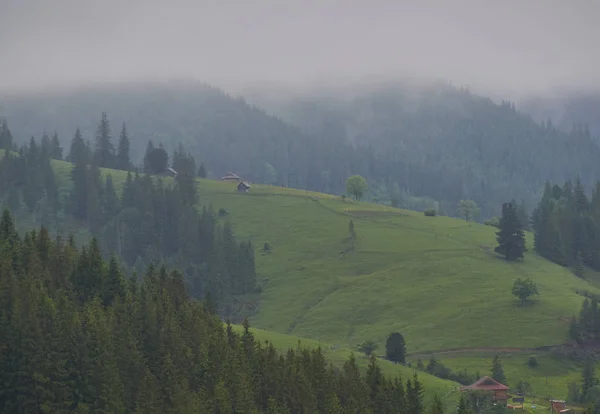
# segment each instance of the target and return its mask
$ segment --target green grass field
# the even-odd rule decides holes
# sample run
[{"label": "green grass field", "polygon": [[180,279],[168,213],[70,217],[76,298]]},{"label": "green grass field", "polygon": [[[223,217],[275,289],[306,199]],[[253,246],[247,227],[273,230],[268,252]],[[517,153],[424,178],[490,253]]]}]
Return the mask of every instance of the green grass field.
[{"label": "green grass field", "polygon": [[[376,340],[381,353],[387,335],[393,331],[403,332],[410,353],[453,348],[502,347],[536,347],[561,343],[565,341],[570,316],[578,312],[583,299],[576,291],[600,292],[596,286],[574,276],[569,270],[548,262],[532,253],[532,234],[527,234],[529,250],[523,263],[508,263],[494,255],[495,228],[446,217],[426,217],[420,213],[372,204],[355,202],[328,195],[272,186],[253,185],[249,193],[236,193],[236,184],[210,180],[197,180],[201,204],[227,209],[237,237],[251,239],[256,250],[257,271],[262,289],[258,313],[250,319],[253,326],[268,331],[274,339],[278,333],[336,345],[339,351],[330,357],[343,361],[350,349],[366,339]],[[566,393],[566,383],[579,375],[576,366],[558,361],[544,360],[537,371],[531,371],[518,359],[525,356],[514,356],[506,360],[508,377],[528,380],[539,393]],[[513,280],[529,275],[537,282],[540,293],[531,306],[521,307],[511,293]],[[444,357],[442,361],[452,368],[478,369],[483,373],[489,369],[489,359],[481,360],[474,353],[461,357]],[[69,163],[54,162],[63,191],[69,187]],[[349,220],[353,220],[358,238],[356,251],[349,251],[348,230]],[[116,186],[120,188],[126,177],[124,172],[110,171]],[[273,247],[267,255],[261,249],[266,241]],[[550,384],[541,383],[547,375]],[[292,341],[286,336],[276,340]]]},{"label": "green grass field", "polygon": [[[331,196],[281,188],[255,185],[248,194],[237,194],[233,184],[200,179],[198,186],[203,203],[227,208],[238,235],[252,240],[257,249],[257,265],[263,290],[259,313],[251,322],[259,328],[339,344],[355,345],[366,339],[373,339],[382,346],[389,332],[399,330],[405,337],[410,351],[436,350],[460,347],[533,347],[561,343],[565,340],[569,317],[578,311],[583,299],[575,290],[598,292],[597,288],[574,276],[567,270],[529,253],[523,263],[508,263],[494,255],[495,237],[494,228],[445,217],[426,217],[421,213],[400,210],[378,205],[350,202]],[[514,278],[530,275],[539,285],[540,295],[532,306],[520,307],[510,292]],[[348,246],[348,223],[352,218],[358,237],[357,251],[341,254]],[[260,248],[266,240],[274,247],[270,254],[261,254]]]}]

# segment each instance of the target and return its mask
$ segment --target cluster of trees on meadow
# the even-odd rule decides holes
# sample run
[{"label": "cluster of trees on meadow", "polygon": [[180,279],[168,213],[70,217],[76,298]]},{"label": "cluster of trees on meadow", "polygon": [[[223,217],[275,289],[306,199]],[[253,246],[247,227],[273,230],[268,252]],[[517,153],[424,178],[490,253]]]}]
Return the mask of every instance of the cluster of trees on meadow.
[{"label": "cluster of trees on meadow", "polygon": [[320,349],[290,348],[286,354],[278,354],[272,344],[257,342],[245,321],[243,332],[239,334],[219,319],[210,305],[189,299],[182,273],[150,265],[142,275],[127,277],[115,258],[105,261],[96,241],[78,248],[72,237],[51,239],[45,227],[19,236],[10,213],[6,210],[0,220],[0,396],[0,412],[80,413],[99,412],[124,413],[192,413],[225,412],[270,413],[313,412],[341,413],[345,412],[417,414],[423,412],[423,388],[416,375],[406,381],[384,378],[376,359],[372,358],[365,374],[361,373],[352,355],[340,370],[327,363]]},{"label": "cluster of trees on meadow", "polygon": [[579,344],[583,345],[596,342],[600,340],[600,311],[598,298],[594,297],[584,299],[578,316],[573,316],[570,323],[569,334],[569,338],[575,341]]},{"label": "cluster of trees on meadow", "polygon": [[600,411],[600,382],[596,375],[596,360],[593,356],[589,355],[585,358],[583,365],[580,382],[571,382],[568,387],[567,401],[577,404],[581,404],[584,408],[583,414],[594,414]]},{"label": "cluster of trees on meadow", "polygon": [[543,195],[532,216],[532,222],[535,233],[534,243],[535,249],[540,255],[560,265],[572,267],[578,276],[583,277],[584,266],[588,266],[596,270],[600,270],[600,182],[596,183],[590,197],[587,196],[582,181],[578,178],[574,184],[567,180],[563,186],[546,183]]},{"label": "cluster of trees on meadow", "polygon": [[[74,165],[70,173],[71,183],[59,183],[51,165],[51,159],[62,159],[62,151],[57,139],[49,139],[45,134],[40,145],[34,138],[15,153],[7,150],[0,161],[0,201],[18,215],[23,214],[33,218],[33,223],[42,223],[53,231],[63,232],[72,226],[84,226],[106,254],[115,254],[130,269],[141,271],[149,264],[159,261],[182,271],[191,295],[198,298],[208,295],[220,305],[223,313],[230,314],[234,296],[253,292],[257,288],[253,245],[249,242],[238,242],[229,223],[220,224],[218,216],[210,206],[198,211],[196,204],[200,202],[195,183],[196,170],[194,160],[181,148],[174,152],[173,164],[181,169],[170,185],[148,175],[128,172],[121,175],[122,192],[118,193],[111,174],[101,174],[100,167],[113,167],[131,169],[127,131],[123,125],[116,153],[112,144],[110,124],[104,113],[97,132],[95,150],[84,140],[78,129],[74,135],[67,158]],[[3,131],[9,131],[4,123]]]}]

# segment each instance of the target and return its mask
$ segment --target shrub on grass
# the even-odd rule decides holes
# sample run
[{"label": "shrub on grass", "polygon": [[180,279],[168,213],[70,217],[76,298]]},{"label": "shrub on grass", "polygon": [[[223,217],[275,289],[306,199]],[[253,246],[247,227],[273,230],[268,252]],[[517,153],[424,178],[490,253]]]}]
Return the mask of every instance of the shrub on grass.
[{"label": "shrub on grass", "polygon": [[540,364],[535,356],[530,356],[527,362],[527,363],[529,367],[534,368],[538,366]]},{"label": "shrub on grass", "polygon": [[498,217],[494,216],[485,220],[484,223],[486,225],[495,227],[499,228],[500,224],[500,220]]},{"label": "shrub on grass", "polygon": [[370,340],[367,340],[358,346],[358,350],[363,353],[366,355],[364,356],[370,357],[373,353],[378,347],[378,346],[374,341]]},{"label": "shrub on grass", "polygon": [[430,217],[435,217],[436,215],[437,214],[435,209],[431,208],[424,210],[424,215]]}]

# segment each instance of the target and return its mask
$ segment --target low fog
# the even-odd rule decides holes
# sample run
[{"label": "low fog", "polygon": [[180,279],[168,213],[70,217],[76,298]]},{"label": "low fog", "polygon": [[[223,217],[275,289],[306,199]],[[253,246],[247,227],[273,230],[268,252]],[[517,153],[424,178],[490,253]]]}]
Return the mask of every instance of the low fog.
[{"label": "low fog", "polygon": [[280,84],[302,88],[324,82],[379,81],[403,78],[420,79],[443,79],[487,93],[516,96],[558,88],[596,88],[600,83],[600,55],[596,52],[600,26],[595,22],[600,14],[600,2],[593,0],[509,0],[505,1],[467,0],[374,1],[338,0],[254,0],[250,1],[154,0],[0,0],[0,91],[34,90],[110,81],[194,78],[234,91],[253,85]]}]

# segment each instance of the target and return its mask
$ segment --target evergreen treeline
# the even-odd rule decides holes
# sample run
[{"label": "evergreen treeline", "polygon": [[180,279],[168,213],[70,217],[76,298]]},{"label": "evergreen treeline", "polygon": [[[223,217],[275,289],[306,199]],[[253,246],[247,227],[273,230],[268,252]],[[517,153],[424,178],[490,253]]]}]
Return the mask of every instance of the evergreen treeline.
[{"label": "evergreen treeline", "polygon": [[583,302],[578,317],[574,317],[571,319],[569,331],[569,338],[576,341],[577,343],[582,344],[600,340],[600,312],[598,298],[586,298]]},{"label": "evergreen treeline", "polygon": [[[311,94],[281,94],[283,98],[271,100],[258,98],[257,102],[291,123],[300,126],[305,133],[321,138],[322,154],[313,163],[326,170],[330,164],[334,169],[341,160],[332,163],[327,150],[328,145],[340,149],[340,158],[351,160],[354,173],[364,176],[370,183],[381,181],[394,193],[405,188],[416,195],[427,195],[441,202],[443,210],[450,215],[460,199],[473,199],[480,207],[483,218],[499,214],[502,203],[513,198],[524,201],[531,206],[539,201],[540,184],[546,181],[559,182],[579,175],[584,185],[590,185],[600,177],[600,168],[596,160],[600,157],[600,147],[586,126],[575,125],[566,131],[557,128],[549,118],[538,124],[525,113],[518,111],[514,103],[505,101],[498,104],[489,99],[444,83],[412,86],[392,82],[364,90],[316,91]],[[357,155],[347,152],[347,142],[359,151]]]},{"label": "evergreen treeline", "polygon": [[228,315],[233,296],[254,292],[256,287],[254,252],[250,242],[238,242],[229,223],[220,225],[211,207],[197,210],[195,205],[200,201],[194,184],[195,162],[181,147],[174,153],[174,162],[182,171],[175,177],[173,185],[166,185],[159,179],[129,171],[121,194],[117,194],[111,175],[101,176],[98,162],[130,168],[126,130],[124,125],[116,154],[110,139],[110,125],[104,113],[98,131],[96,150],[92,150],[88,142],[84,141],[78,129],[74,135],[67,158],[75,165],[71,171],[72,186],[59,185],[50,163],[51,158],[60,158],[63,152],[54,139],[43,139],[40,147],[33,138],[15,154],[8,150],[0,161],[0,201],[13,211],[26,214],[36,222],[42,223],[56,231],[63,231],[70,224],[79,225],[83,223],[105,252],[116,255],[127,267],[142,271],[148,264],[158,261],[164,262],[171,267],[181,269],[190,294],[197,298],[209,295],[221,306],[220,311]]},{"label": "evergreen treeline", "polygon": [[532,206],[539,200],[540,184],[547,180],[557,183],[578,175],[586,186],[600,177],[600,149],[585,127],[577,127],[568,132],[559,131],[551,122],[535,123],[530,117],[518,112],[512,103],[496,104],[490,100],[447,85],[409,88],[395,84],[365,91],[351,91],[347,100],[338,93],[324,90],[309,97],[285,97],[269,106],[265,99],[256,101],[285,120],[272,116],[240,99],[234,99],[216,88],[192,83],[165,83],[139,86],[123,85],[32,98],[24,97],[11,99],[4,114],[18,137],[39,136],[43,128],[54,127],[62,137],[68,137],[79,123],[85,136],[98,136],[96,120],[101,111],[107,111],[115,121],[129,123],[133,164],[140,164],[149,139],[162,143],[170,155],[182,142],[198,162],[202,160],[209,175],[217,178],[231,170],[247,180],[340,194],[344,194],[346,178],[357,173],[367,179],[370,189],[368,199],[407,207],[407,194],[430,197],[440,202],[445,214],[453,214],[460,200],[472,199],[479,205],[483,219],[500,213],[499,208],[504,201],[514,198]]},{"label": "evergreen treeline", "polygon": [[328,365],[320,349],[292,349],[280,356],[270,343],[262,344],[254,339],[245,322],[243,333],[237,334],[214,315],[209,305],[188,299],[182,273],[152,266],[147,268],[140,283],[135,276],[126,278],[116,259],[104,260],[97,241],[77,249],[72,238],[52,240],[45,228],[19,236],[7,210],[0,220],[0,412],[33,413],[229,413],[233,412],[256,413],[423,413],[422,387],[416,376],[405,382],[384,378],[374,356],[365,375],[360,372],[352,356],[339,371]]},{"label": "evergreen treeline", "polygon": [[578,178],[574,185],[569,180],[561,187],[557,185],[546,184],[542,198],[532,216],[533,228],[535,232],[534,247],[539,254],[556,263],[574,268],[576,272],[581,278],[585,264],[596,270],[600,270],[600,182],[597,183],[589,198],[586,194],[583,184]]}]

